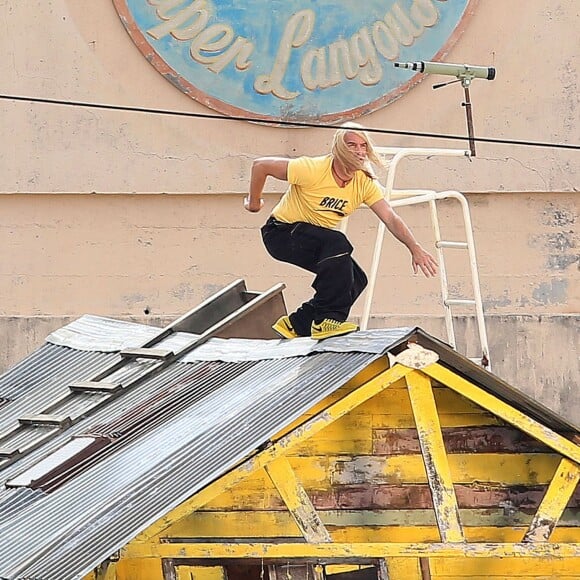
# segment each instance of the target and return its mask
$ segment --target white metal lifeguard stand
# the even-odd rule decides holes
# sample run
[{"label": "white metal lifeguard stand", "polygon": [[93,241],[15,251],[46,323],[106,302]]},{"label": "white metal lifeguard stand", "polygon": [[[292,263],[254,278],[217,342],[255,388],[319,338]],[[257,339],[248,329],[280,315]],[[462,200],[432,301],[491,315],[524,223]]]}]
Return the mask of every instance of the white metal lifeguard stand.
[{"label": "white metal lifeguard stand", "polygon": [[[474,308],[481,351],[477,357],[469,356],[470,359],[490,369],[489,350],[476,256],[472,225],[468,203],[464,195],[457,191],[439,191],[420,189],[394,189],[395,179],[399,164],[405,157],[463,157],[468,159],[472,156],[470,150],[454,149],[374,147],[377,154],[389,161],[384,184],[385,197],[393,207],[423,204],[429,204],[432,225],[439,266],[439,275],[448,343],[455,349],[457,344],[454,323],[454,307],[469,307]],[[445,262],[445,250],[467,250],[473,292],[472,296],[451,296]],[[465,239],[460,241],[442,240],[437,207],[437,201],[453,198],[460,203],[464,223]],[[369,283],[366,291],[360,327],[366,329],[369,321],[386,226],[379,222],[369,276]],[[345,219],[341,229],[346,229]]]},{"label": "white metal lifeguard stand", "polygon": [[[400,161],[408,156],[419,156],[427,158],[440,156],[472,158],[476,156],[470,88],[473,79],[495,80],[496,72],[494,67],[424,61],[409,63],[393,62],[395,68],[409,69],[420,73],[455,76],[455,80],[433,85],[434,90],[455,83],[461,83],[464,93],[463,105],[466,115],[468,137],[470,149],[406,148],[376,147],[377,154],[390,159],[384,185],[385,197],[393,207],[429,203],[432,224],[440,271],[439,276],[448,342],[455,350],[457,344],[454,323],[454,307],[474,307],[481,350],[479,356],[470,358],[491,370],[488,342],[481,294],[472,225],[468,203],[464,195],[457,191],[411,190],[398,190],[394,188],[395,177]],[[473,296],[450,296],[444,250],[467,250],[473,291]],[[461,204],[465,233],[465,241],[452,241],[442,239],[436,202],[445,199],[455,199]],[[381,222],[378,228],[368,286],[365,299],[361,321],[361,328],[366,330],[370,316],[385,229],[385,225]]]}]

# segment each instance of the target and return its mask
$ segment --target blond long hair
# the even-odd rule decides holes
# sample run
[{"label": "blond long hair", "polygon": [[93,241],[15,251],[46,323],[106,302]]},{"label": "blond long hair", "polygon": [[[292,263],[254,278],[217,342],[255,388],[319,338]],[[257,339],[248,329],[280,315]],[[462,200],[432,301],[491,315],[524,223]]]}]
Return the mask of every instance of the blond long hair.
[{"label": "blond long hair", "polygon": [[[357,170],[361,170],[367,174],[372,179],[376,178],[372,165],[373,164],[379,167],[383,166],[382,162],[375,151],[373,143],[368,134],[361,125],[353,122],[348,122],[341,125],[341,128],[337,130],[334,136],[331,152],[332,156],[349,172],[353,172]],[[363,162],[347,147],[345,139],[347,133],[354,133],[365,141],[367,148],[367,160]]]}]

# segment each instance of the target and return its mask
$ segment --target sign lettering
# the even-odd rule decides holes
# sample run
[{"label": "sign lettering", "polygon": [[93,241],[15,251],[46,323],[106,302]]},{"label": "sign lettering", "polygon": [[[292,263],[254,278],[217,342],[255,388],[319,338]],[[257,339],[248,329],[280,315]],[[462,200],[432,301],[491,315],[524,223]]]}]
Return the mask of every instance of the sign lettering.
[{"label": "sign lettering", "polygon": [[402,94],[420,79],[414,73],[393,67],[393,61],[440,60],[462,31],[478,0],[345,0],[339,1],[277,0],[112,0],[131,37],[153,66],[177,87],[195,99],[222,113],[246,116],[251,119],[338,121],[359,116],[384,106]]}]

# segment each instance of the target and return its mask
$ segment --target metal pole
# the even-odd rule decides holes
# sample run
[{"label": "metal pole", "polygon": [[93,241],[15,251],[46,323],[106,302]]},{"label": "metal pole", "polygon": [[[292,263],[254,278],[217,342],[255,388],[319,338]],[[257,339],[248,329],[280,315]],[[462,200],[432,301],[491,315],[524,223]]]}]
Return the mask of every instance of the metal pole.
[{"label": "metal pole", "polygon": [[461,104],[465,107],[466,111],[468,133],[471,156],[475,157],[476,155],[474,133],[473,122],[472,109],[472,105],[470,100],[469,85],[465,82],[463,83],[465,98],[465,102]]}]

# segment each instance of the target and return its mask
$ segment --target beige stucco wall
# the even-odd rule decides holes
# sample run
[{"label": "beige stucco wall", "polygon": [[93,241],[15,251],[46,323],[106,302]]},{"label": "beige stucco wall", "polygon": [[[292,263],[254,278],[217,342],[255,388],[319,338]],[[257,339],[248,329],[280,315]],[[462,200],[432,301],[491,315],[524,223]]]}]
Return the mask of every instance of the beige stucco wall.
[{"label": "beige stucco wall", "polygon": [[[10,192],[172,192],[184,193],[245,192],[250,159],[260,154],[318,153],[327,149],[330,131],[280,129],[241,122],[228,122],[2,101],[3,134],[11,135],[10,147],[3,143],[2,191]],[[475,81],[471,89],[477,135],[495,138],[576,143],[580,141],[578,118],[578,4],[576,0],[509,0],[481,0],[464,33],[445,59],[449,62],[464,62],[497,67],[497,78],[493,82]],[[5,4],[1,25],[0,48],[3,57],[2,92],[6,94],[207,113],[209,109],[191,100],[158,74],[137,49],[125,31],[111,1],[86,3],[80,0],[31,0]],[[429,175],[429,183],[439,188],[456,187],[466,191],[574,191],[578,186],[578,159],[576,151],[479,144],[477,161],[468,165],[461,160],[436,162],[440,169]],[[432,84],[449,77],[427,78],[397,102],[363,118],[368,127],[447,134],[465,134],[463,92],[459,84],[433,91]],[[384,145],[436,145],[438,141],[385,136],[376,140]],[[439,143],[456,147],[456,142]]]},{"label": "beige stucco wall", "polygon": [[[38,346],[50,330],[84,313],[147,319],[179,315],[236,278],[246,278],[249,287],[260,290],[284,280],[289,309],[309,294],[310,278],[294,268],[273,262],[262,249],[258,229],[282,190],[281,185],[269,181],[265,212],[252,216],[241,209],[252,158],[266,154],[315,154],[327,151],[333,132],[321,129],[287,129],[237,121],[222,121],[55,105],[0,99],[2,125],[0,202],[0,370],[7,367]],[[472,211],[485,307],[490,320],[490,340],[496,373],[561,410],[580,407],[567,393],[579,385],[578,351],[574,339],[580,305],[577,222],[580,160],[578,150],[479,143],[476,160],[456,159],[409,160],[403,164],[397,185],[466,191]],[[579,144],[578,71],[580,9],[577,1],[481,0],[465,31],[445,60],[497,67],[496,81],[474,81],[471,92],[477,134],[486,137]],[[149,65],[127,35],[111,2],[29,0],[5,4],[0,22],[0,48],[3,58],[2,94],[206,113],[212,112],[178,91]],[[412,276],[406,250],[389,238],[385,242],[373,311],[375,325],[419,325],[443,337],[439,282]],[[463,92],[458,84],[434,91],[428,78],[396,102],[359,120],[368,127],[435,133],[465,134]],[[359,261],[368,269],[377,225],[369,211],[359,211],[348,225]],[[422,242],[433,245],[426,207],[402,208],[400,212]],[[381,145],[466,147],[465,143],[383,135],[374,138]],[[460,214],[454,202],[443,202],[440,210],[444,233],[451,239],[462,239]],[[452,288],[469,292],[468,272],[462,253],[450,254],[449,266]],[[352,314],[361,314],[360,301]]]},{"label": "beige stucco wall", "polygon": [[[278,195],[268,195],[263,215],[243,212],[239,197],[216,194],[206,196],[188,195],[42,195],[28,194],[3,196],[1,243],[4,250],[0,288],[4,316],[74,315],[86,312],[110,316],[142,315],[146,309],[153,315],[180,314],[235,278],[246,278],[250,287],[263,290],[282,280],[287,284],[286,296],[289,307],[295,307],[310,291],[311,276],[290,265],[274,262],[263,248],[258,230]],[[577,193],[469,194],[483,296],[488,314],[571,314],[580,311],[580,287],[578,283],[577,236],[575,230]],[[375,314],[441,315],[440,279],[412,275],[409,252],[391,236],[385,237],[372,310]],[[370,266],[378,222],[370,211],[361,209],[350,219],[347,232],[356,245],[355,256],[367,271]],[[459,295],[472,295],[466,251],[448,252],[446,261],[450,286]],[[428,206],[400,207],[398,211],[426,246],[433,246]],[[448,200],[440,203],[440,223],[448,240],[465,239],[458,202]],[[354,311],[360,314],[361,300]]]}]

